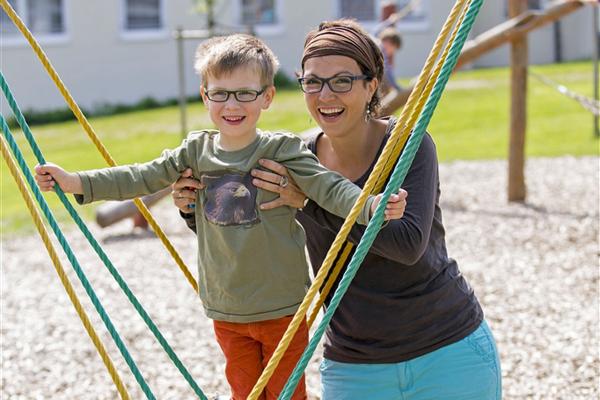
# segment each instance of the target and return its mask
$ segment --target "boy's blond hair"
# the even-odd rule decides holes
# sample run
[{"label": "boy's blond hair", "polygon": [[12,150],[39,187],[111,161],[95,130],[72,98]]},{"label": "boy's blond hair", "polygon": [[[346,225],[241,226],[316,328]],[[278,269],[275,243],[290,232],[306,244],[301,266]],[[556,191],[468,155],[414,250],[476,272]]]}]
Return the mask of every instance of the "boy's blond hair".
[{"label": "boy's blond hair", "polygon": [[196,52],[195,67],[196,72],[200,75],[202,85],[206,87],[209,77],[219,78],[230,73],[239,68],[252,68],[259,74],[262,86],[274,85],[274,76],[279,66],[279,62],[274,54],[264,42],[257,38],[246,34],[233,34],[228,36],[216,37],[207,40],[200,44]]}]

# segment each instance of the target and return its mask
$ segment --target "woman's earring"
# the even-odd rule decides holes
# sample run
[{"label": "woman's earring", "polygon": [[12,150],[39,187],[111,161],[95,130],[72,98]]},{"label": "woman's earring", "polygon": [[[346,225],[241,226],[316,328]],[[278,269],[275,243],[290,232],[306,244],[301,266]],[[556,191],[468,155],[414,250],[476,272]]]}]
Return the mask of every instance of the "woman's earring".
[{"label": "woman's earring", "polygon": [[370,103],[371,102],[367,103],[365,115],[365,122],[369,122],[372,118],[372,112]]}]

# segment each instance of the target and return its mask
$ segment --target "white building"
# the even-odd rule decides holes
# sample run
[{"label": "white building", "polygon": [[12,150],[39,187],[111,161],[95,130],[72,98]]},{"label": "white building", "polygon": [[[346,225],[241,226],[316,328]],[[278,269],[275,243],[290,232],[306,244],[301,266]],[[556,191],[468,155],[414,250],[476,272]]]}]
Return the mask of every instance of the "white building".
[{"label": "white building", "polygon": [[[206,16],[202,10],[203,0],[9,0],[39,41],[77,102],[84,108],[93,108],[103,104],[134,103],[147,96],[160,100],[177,97],[178,89],[176,42],[173,38],[173,31],[180,26],[186,29],[206,28]],[[368,29],[374,27],[380,16],[382,0],[215,0],[214,16],[217,24],[223,28],[244,26],[256,20],[255,33],[269,44],[280,59],[283,71],[290,75],[298,69],[305,33],[322,21],[346,16],[358,18]],[[0,67],[23,109],[47,110],[66,107],[63,100],[31,49],[6,15],[2,13],[0,24]],[[454,1],[450,0],[423,0],[414,11],[396,26],[403,36],[404,44],[395,61],[398,76],[413,76],[418,73]],[[563,60],[590,58],[592,54],[592,7],[584,7],[560,21],[560,38]],[[555,61],[555,27],[550,25],[530,34],[530,63],[547,63]],[[506,20],[506,1],[486,0],[474,28],[474,36]],[[188,40],[185,44],[186,94],[192,95],[198,92],[198,81],[193,71],[193,56],[198,40]],[[507,65],[509,49],[505,46],[482,57],[474,63],[473,67]],[[2,112],[7,117],[10,113],[5,102],[1,102]],[[543,7],[547,1],[530,1],[534,7]],[[399,10],[410,0],[397,0]]]}]

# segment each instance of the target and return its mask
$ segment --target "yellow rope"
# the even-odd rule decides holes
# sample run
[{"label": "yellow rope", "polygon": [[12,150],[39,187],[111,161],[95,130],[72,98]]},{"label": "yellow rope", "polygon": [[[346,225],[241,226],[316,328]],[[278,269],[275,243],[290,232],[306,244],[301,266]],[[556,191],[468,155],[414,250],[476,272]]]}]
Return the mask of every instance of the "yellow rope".
[{"label": "yellow rope", "polygon": [[[0,5],[16,26],[27,40],[67,103],[81,125],[101,154],[109,166],[116,166],[116,163],[98,137],[75,101],[51,64],[50,61],[36,40],[8,2],[7,0],[0,0]],[[139,199],[134,199],[134,203],[172,256],[187,279],[193,288],[195,292],[198,292],[198,284],[189,270],[177,252],[153,217],[144,203]]]},{"label": "yellow rope", "polygon": [[[394,151],[381,174],[373,192],[371,193],[378,193],[382,191],[392,169],[407,141],[411,130],[422,110],[445,61],[450,47],[446,46],[445,50],[441,57],[437,59],[442,46],[447,38],[449,30],[454,22],[455,16],[451,13],[438,38],[426,62],[422,73],[426,76],[432,75],[428,80],[419,81],[412,92],[421,93],[418,103],[412,104],[410,96],[394,129],[402,129],[402,133],[398,136],[394,146]],[[347,243],[334,268],[328,280],[325,285],[321,290],[319,299],[317,300],[307,321],[308,326],[311,327],[315,320],[321,307],[345,264],[353,247],[353,243]],[[465,7],[460,15],[458,22],[454,25],[454,29],[448,43],[452,43],[468,7]],[[407,115],[410,115],[406,124],[403,123]],[[435,71],[431,72],[435,64]],[[437,60],[437,64],[433,63]]]},{"label": "yellow rope", "polygon": [[3,136],[0,135],[0,142],[2,154],[30,212],[33,219],[34,223],[52,261],[56,271],[82,323],[105,365],[122,399],[127,400],[131,399],[115,367],[102,342],[93,327],[68,278],[57,254],[52,244],[50,237],[32,197],[28,191],[25,183],[17,168],[16,164],[9,151],[8,146]]},{"label": "yellow rope", "polygon": [[312,326],[321,308],[324,303],[326,298],[337,279],[347,260],[353,248],[353,243],[347,242],[341,253],[339,258],[329,277],[325,283],[324,287],[321,288],[319,297],[307,319],[307,324],[309,328]]},{"label": "yellow rope", "polygon": [[[365,203],[370,192],[371,194],[386,168],[386,164],[395,152],[401,151],[401,138],[405,143],[412,127],[404,123],[409,113],[413,110],[418,99],[425,104],[427,96],[423,96],[423,89],[429,80],[431,69],[453,26],[465,11],[465,5],[470,0],[457,0],[435,43],[430,55],[414,89],[411,93],[398,121],[390,135],[389,139],[365,185],[360,195],[337,235],[322,265],[297,312],[294,316],[276,349],[249,396],[247,400],[257,400],[278,365],[306,314],[311,303],[317,294],[327,276],[332,265]],[[414,117],[413,124],[419,114],[412,112],[417,115]]]},{"label": "yellow rope", "polygon": [[[397,129],[403,129],[394,148],[394,153],[387,164],[382,174],[383,179],[378,182],[377,193],[383,189],[386,180],[394,166],[395,162],[398,158],[407,140],[409,135],[417,120],[426,102],[441,71],[450,49],[450,45],[454,40],[458,32],[458,30],[467,12],[471,0],[459,0],[466,4],[458,16],[458,20],[455,25],[447,45],[442,55],[439,59],[430,79],[422,83],[426,84],[419,101],[415,108],[410,112],[410,116],[406,124],[394,127]],[[452,24],[446,24],[440,34],[440,46],[446,38],[448,31],[452,26]],[[435,57],[429,57],[426,63],[426,67],[429,71],[431,69],[428,67],[429,61],[434,62],[440,50],[436,50]],[[422,90],[418,83],[415,90]],[[436,41],[435,49],[438,42]],[[403,120],[401,115],[400,120]]]}]

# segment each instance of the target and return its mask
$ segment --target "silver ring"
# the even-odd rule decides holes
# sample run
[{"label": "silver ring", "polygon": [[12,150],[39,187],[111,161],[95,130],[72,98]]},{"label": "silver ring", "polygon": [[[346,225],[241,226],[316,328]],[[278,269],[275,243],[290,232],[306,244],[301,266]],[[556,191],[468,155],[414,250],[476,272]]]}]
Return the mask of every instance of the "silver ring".
[{"label": "silver ring", "polygon": [[279,186],[283,188],[284,188],[288,185],[289,181],[287,176],[282,176],[280,177]]}]

